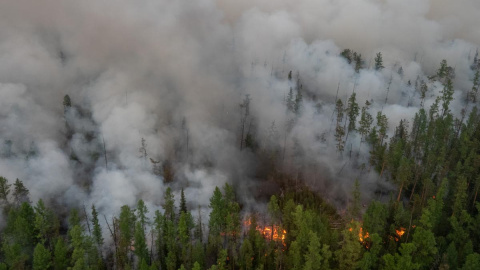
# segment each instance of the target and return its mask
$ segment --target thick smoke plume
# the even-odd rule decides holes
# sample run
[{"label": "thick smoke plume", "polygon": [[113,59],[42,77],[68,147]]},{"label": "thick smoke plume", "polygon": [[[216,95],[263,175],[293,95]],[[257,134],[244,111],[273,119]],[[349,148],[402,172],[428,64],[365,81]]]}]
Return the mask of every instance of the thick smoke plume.
[{"label": "thick smoke plume", "polygon": [[[470,65],[480,42],[479,14],[480,2],[476,0],[451,1],[437,0],[244,1],[230,0],[168,1],[164,0],[106,1],[0,0],[0,174],[10,180],[21,179],[29,189],[32,202],[42,198],[66,207],[95,204],[102,213],[115,214],[122,204],[134,205],[141,197],[153,208],[160,208],[165,187],[172,186],[176,192],[185,187],[186,196],[202,207],[207,206],[214,187],[229,182],[236,186],[245,206],[254,207],[253,190],[264,189],[271,179],[258,179],[258,163],[250,150],[240,150],[241,125],[244,109],[239,106],[248,94],[251,99],[249,116],[244,125],[262,148],[280,149],[284,168],[292,175],[299,175],[306,184],[340,207],[344,207],[355,179],[359,177],[364,194],[373,198],[375,191],[391,189],[375,172],[359,169],[362,162],[367,163],[368,149],[365,143],[359,148],[360,136],[350,133],[343,156],[338,155],[333,136],[332,117],[336,98],[346,100],[354,90],[360,105],[370,100],[372,114],[381,111],[387,115],[391,134],[401,119],[411,119],[421,104],[414,83],[424,79],[430,88],[424,106],[428,109],[442,89],[441,84],[428,82],[428,76],[434,74],[444,58],[456,71],[453,111],[457,116],[465,105],[465,96],[472,86]],[[303,100],[299,116],[286,112],[285,99],[298,78],[302,81]],[[358,72],[339,55],[346,47],[362,54],[366,67]],[[173,181],[168,183],[153,170],[151,159],[175,172]],[[382,51],[385,69],[378,71],[373,70],[375,54]],[[72,107],[62,105],[66,94],[71,98]],[[293,79],[287,79],[291,70]]]}]

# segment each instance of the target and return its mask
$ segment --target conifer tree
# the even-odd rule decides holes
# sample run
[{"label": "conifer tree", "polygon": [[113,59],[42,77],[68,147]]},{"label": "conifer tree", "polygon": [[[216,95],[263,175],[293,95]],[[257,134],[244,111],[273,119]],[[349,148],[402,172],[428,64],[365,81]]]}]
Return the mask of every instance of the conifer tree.
[{"label": "conifer tree", "polygon": [[66,96],[65,94],[63,101],[64,111],[68,111],[66,110],[68,109],[72,106],[71,101],[71,100],[68,94]]},{"label": "conifer tree", "polygon": [[442,95],[441,99],[442,101],[442,106],[443,110],[442,112],[442,116],[445,116],[448,112],[449,114],[449,105],[450,103],[453,99],[453,95],[454,91],[453,86],[451,79],[447,79],[447,81],[444,85],[444,88],[442,92],[441,91]]},{"label": "conifer tree", "polygon": [[340,56],[341,56],[346,59],[349,64],[351,64],[352,60],[352,51],[349,49],[345,49],[341,52]]},{"label": "conifer tree", "polygon": [[371,103],[367,100],[364,107],[363,106],[361,110],[360,123],[359,132],[362,137],[363,142],[366,138],[367,134],[369,134],[371,126],[373,122],[373,118],[371,114],[368,111],[370,104]]},{"label": "conifer tree", "polygon": [[164,197],[164,203],[162,206],[164,210],[164,217],[171,221],[175,221],[175,205],[174,196],[171,188],[169,187],[168,187],[165,192]]},{"label": "conifer tree", "polygon": [[308,252],[304,255],[305,259],[305,264],[303,269],[306,270],[315,270],[326,269],[322,264],[323,259],[321,255],[321,245],[316,233],[310,231],[310,242],[308,246]]},{"label": "conifer tree", "polygon": [[[383,53],[379,52],[376,54],[375,61],[375,70],[380,70],[384,68],[383,63],[383,59],[382,54]],[[403,69],[402,72],[403,74]]]},{"label": "conifer tree", "polygon": [[146,216],[148,212],[148,209],[145,204],[143,200],[140,199],[137,203],[137,207],[136,209],[137,213],[137,217],[140,222],[141,226],[143,231],[145,231],[146,225],[149,225],[149,220],[147,216]]},{"label": "conifer tree", "polygon": [[145,234],[141,221],[137,221],[135,225],[134,240],[134,252],[137,257],[139,262],[148,260],[148,251],[147,247]]},{"label": "conifer tree", "polygon": [[13,190],[14,201],[17,206],[25,202],[30,203],[29,197],[29,191],[24,185],[22,181],[21,181],[17,178],[14,184],[14,192]]},{"label": "conifer tree", "polygon": [[348,128],[348,133],[352,131],[356,130],[356,120],[359,114],[359,107],[357,102],[356,101],[356,94],[354,91],[348,100],[347,114],[348,116],[349,121]]},{"label": "conifer tree", "polygon": [[360,69],[362,69],[364,64],[361,54],[354,53],[353,56],[355,63],[355,72],[358,73],[359,73]]},{"label": "conifer tree", "polygon": [[337,120],[336,130],[335,135],[337,150],[341,153],[342,153],[344,149],[344,145],[345,141],[343,139],[344,134],[345,136],[345,131],[342,125],[343,117],[344,114],[343,109],[343,102],[339,99],[338,99],[336,104]]},{"label": "conifer tree", "polygon": [[35,248],[33,254],[33,269],[36,270],[47,270],[50,268],[51,264],[51,253],[45,248],[43,244],[39,243],[38,243]]},{"label": "conifer tree", "polygon": [[10,188],[11,184],[8,184],[8,180],[4,177],[0,176],[0,206],[8,205],[9,203],[8,196],[10,192]]},{"label": "conifer tree", "polygon": [[68,264],[68,257],[67,259],[68,252],[68,248],[64,240],[63,239],[59,237],[56,242],[54,250],[53,262],[53,266],[55,270],[62,270],[67,268]]},{"label": "conifer tree", "polygon": [[101,229],[98,218],[98,214],[94,205],[92,205],[92,215],[93,233],[93,238],[98,248],[99,247],[100,248],[103,244],[104,239],[103,238]]},{"label": "conifer tree", "polygon": [[441,62],[440,67],[437,71],[437,76],[441,79],[447,77],[448,73],[448,65],[446,60],[444,58]]},{"label": "conifer tree", "polygon": [[180,206],[180,211],[179,216],[182,212],[187,213],[188,210],[187,209],[185,196],[184,191],[184,190],[182,187],[181,191]]}]

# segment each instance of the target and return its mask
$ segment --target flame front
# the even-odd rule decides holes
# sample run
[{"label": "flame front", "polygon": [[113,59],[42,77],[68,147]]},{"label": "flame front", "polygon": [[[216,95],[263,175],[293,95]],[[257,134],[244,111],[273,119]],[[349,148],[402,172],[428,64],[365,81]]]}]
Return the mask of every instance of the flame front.
[{"label": "flame front", "polygon": [[405,232],[405,228],[401,227],[400,228],[395,230],[396,231],[396,235],[399,236],[395,238],[396,241],[400,241],[398,240],[403,236]]},{"label": "flame front", "polygon": [[[369,239],[369,234],[366,230],[364,234],[363,232],[363,228],[361,227],[360,227],[358,235],[359,239],[359,240],[361,243],[365,243],[365,241],[368,237]],[[353,230],[353,228],[349,228],[349,231],[352,232]]]},{"label": "flame front", "polygon": [[[287,232],[279,226],[278,225],[264,226],[256,225],[256,229],[265,239],[280,242],[282,243],[282,245],[286,246],[286,245],[285,241]],[[252,224],[250,218],[246,220],[245,219],[244,224],[247,228],[248,227]]]}]

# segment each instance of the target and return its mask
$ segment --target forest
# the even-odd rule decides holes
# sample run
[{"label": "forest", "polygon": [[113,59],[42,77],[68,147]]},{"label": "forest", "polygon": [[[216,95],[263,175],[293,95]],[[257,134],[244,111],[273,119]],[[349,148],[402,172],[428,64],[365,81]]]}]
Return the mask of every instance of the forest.
[{"label": "forest", "polygon": [[282,1],[260,0],[206,0],[184,1],[158,0],[93,0],[71,1],[37,0],[0,1],[0,270],[184,270],[311,270],[480,269],[480,36],[479,27],[480,0],[316,0]]},{"label": "forest", "polygon": [[[141,198],[135,206],[123,205],[115,216],[108,218],[98,213],[94,204],[71,209],[67,216],[60,215],[54,207],[46,205],[42,199],[31,203],[28,189],[20,179],[12,181],[0,176],[0,203],[7,222],[1,233],[0,269],[283,269],[480,269],[480,202],[478,196],[480,185],[480,113],[476,107],[479,84],[480,63],[477,52],[471,67],[474,76],[471,90],[465,97],[465,106],[458,119],[449,111],[453,93],[454,69],[443,59],[436,73],[427,79],[441,83],[443,88],[430,108],[423,108],[423,99],[429,90],[426,82],[419,79],[413,85],[421,98],[421,107],[412,119],[403,119],[395,125],[395,132],[389,137],[387,133],[389,120],[382,112],[371,113],[368,99],[363,107],[359,105],[354,91],[344,105],[341,99],[336,101],[334,128],[335,146],[339,155],[349,155],[344,148],[349,133],[361,136],[359,143],[368,147],[368,163],[359,164],[362,170],[374,170],[383,180],[394,184],[395,188],[384,201],[372,200],[366,205],[362,205],[358,178],[351,190],[351,199],[346,210],[341,213],[306,185],[297,183],[296,176],[281,169],[283,159],[280,149],[257,144],[255,136],[241,128],[240,149],[244,148],[258,156],[259,166],[268,168],[260,174],[272,175],[282,192],[270,196],[265,212],[248,212],[237,196],[235,185],[226,184],[215,188],[209,200],[209,216],[202,215],[199,209],[191,208],[182,188],[180,197],[176,198],[169,186],[163,194],[162,210],[151,210]],[[302,84],[299,77],[286,98],[285,109],[294,115],[300,113],[302,100]],[[346,49],[339,55],[357,68],[361,69],[361,55]],[[158,163],[151,159],[151,170],[158,171],[166,182],[173,171],[168,165],[158,168]],[[243,112],[241,124],[245,126],[250,100],[248,95],[240,105]],[[377,53],[374,69],[383,69],[382,53]],[[146,141],[141,139],[140,160],[147,157]],[[65,114],[72,108],[72,102],[68,94],[64,99]],[[287,80],[294,80],[290,70]],[[354,151],[353,156],[361,155],[359,151]]]}]

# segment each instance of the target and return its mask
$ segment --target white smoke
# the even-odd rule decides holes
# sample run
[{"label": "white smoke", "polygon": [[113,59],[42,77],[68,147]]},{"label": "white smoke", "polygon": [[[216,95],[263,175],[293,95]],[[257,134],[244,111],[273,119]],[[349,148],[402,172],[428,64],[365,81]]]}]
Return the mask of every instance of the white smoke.
[{"label": "white smoke", "polygon": [[[10,180],[21,179],[30,190],[32,201],[47,197],[67,205],[95,204],[102,213],[114,213],[124,204],[133,206],[141,197],[153,208],[160,208],[166,186],[173,186],[178,198],[180,188],[184,188],[191,205],[207,206],[214,187],[229,182],[234,184],[246,202],[253,202],[249,194],[268,179],[256,179],[257,162],[252,152],[240,150],[240,104],[247,93],[252,98],[249,128],[254,132],[259,143],[267,142],[269,129],[274,121],[278,134],[275,145],[285,147],[285,165],[293,174],[303,172],[305,182],[335,203],[344,204],[356,177],[361,179],[363,192],[369,197],[379,185],[377,174],[357,169],[362,162],[367,163],[367,149],[365,144],[359,149],[359,137],[351,133],[343,157],[339,157],[333,141],[332,116],[335,98],[345,101],[355,89],[358,103],[362,106],[366,100],[373,101],[371,112],[383,111],[389,119],[390,134],[401,119],[411,119],[420,106],[419,94],[413,86],[419,77],[429,85],[425,107],[429,107],[443,87],[439,83],[429,82],[426,76],[433,75],[442,59],[446,59],[456,72],[453,112],[456,116],[464,106],[464,97],[471,87],[472,72],[469,67],[480,41],[478,22],[480,2],[473,0],[456,1],[396,0],[237,1],[233,0],[167,1],[163,0],[119,1],[93,0],[66,2],[47,0],[0,0],[0,142],[4,145],[0,162],[0,174]],[[294,116],[285,112],[284,100],[293,83],[286,79],[289,71],[300,76],[305,92],[301,115],[286,135],[286,123]],[[149,158],[162,162],[169,159],[176,176],[173,183],[165,184],[162,178],[153,174]],[[339,54],[346,47],[363,54],[366,68],[357,73]],[[383,52],[385,70],[373,71],[376,52]],[[67,93],[75,107],[64,112],[62,102]],[[147,161],[139,153],[142,137],[147,142]],[[351,157],[350,151],[358,153],[358,161]],[[402,66],[403,76],[397,73]]]}]

